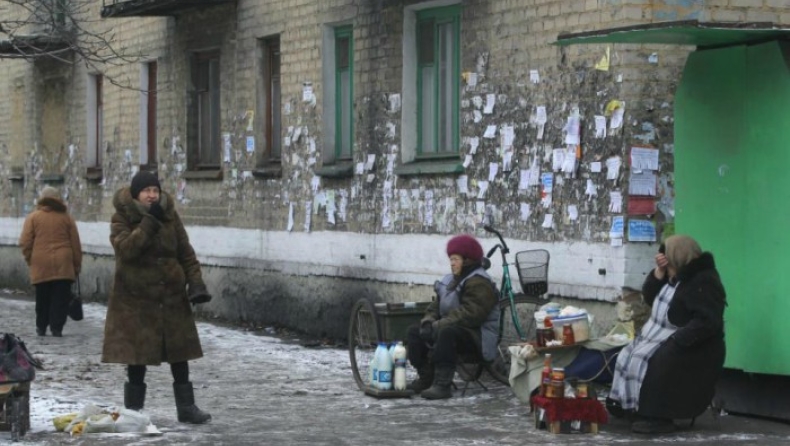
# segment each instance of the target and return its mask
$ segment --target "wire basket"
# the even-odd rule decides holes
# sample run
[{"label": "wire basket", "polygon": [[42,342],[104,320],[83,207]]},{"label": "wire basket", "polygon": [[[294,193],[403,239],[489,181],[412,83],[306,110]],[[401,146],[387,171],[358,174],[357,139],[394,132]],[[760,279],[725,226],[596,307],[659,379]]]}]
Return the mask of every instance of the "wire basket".
[{"label": "wire basket", "polygon": [[548,268],[550,256],[548,251],[543,249],[537,249],[535,250],[529,250],[516,253],[516,265],[522,290],[525,295],[530,295],[537,296],[545,294],[548,290],[548,284],[547,280],[548,274]]}]

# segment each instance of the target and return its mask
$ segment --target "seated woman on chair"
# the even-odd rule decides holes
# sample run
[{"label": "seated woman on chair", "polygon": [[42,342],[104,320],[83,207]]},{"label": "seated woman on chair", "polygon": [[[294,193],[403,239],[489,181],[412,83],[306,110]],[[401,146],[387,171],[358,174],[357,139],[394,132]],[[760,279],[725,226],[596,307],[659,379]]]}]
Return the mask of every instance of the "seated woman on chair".
[{"label": "seated woman on chair", "polygon": [[428,399],[443,399],[452,397],[451,386],[455,371],[457,356],[471,354],[489,361],[496,357],[499,322],[498,296],[495,285],[482,266],[483,248],[475,238],[469,235],[457,235],[449,241],[446,249],[452,273],[435,283],[436,299],[428,308],[420,323],[410,326],[407,333],[408,358],[420,377],[409,385],[410,389]]},{"label": "seated woman on chair", "polygon": [[655,257],[656,266],[643,283],[643,295],[647,304],[652,306],[650,317],[635,340],[621,351],[618,358],[611,392],[606,406],[615,417],[631,412],[635,419],[631,430],[640,433],[666,433],[674,431],[673,419],[689,419],[701,414],[710,404],[725,358],[724,327],[723,314],[726,304],[725,293],[711,253],[702,251],[697,242],[689,236],[675,235],[668,238]]}]

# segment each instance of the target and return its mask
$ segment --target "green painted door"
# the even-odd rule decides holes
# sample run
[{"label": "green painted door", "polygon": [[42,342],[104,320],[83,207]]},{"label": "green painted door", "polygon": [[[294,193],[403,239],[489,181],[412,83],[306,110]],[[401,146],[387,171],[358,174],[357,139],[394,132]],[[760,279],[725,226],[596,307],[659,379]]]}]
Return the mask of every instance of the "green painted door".
[{"label": "green painted door", "polygon": [[725,314],[727,353],[726,366],[750,372],[790,375],[790,324],[785,319],[790,317],[790,173],[790,72],[780,43],[776,41],[762,44],[695,51],[689,57],[675,98],[675,130],[676,232],[689,234],[699,240],[703,248],[713,253],[727,291],[729,305]]}]

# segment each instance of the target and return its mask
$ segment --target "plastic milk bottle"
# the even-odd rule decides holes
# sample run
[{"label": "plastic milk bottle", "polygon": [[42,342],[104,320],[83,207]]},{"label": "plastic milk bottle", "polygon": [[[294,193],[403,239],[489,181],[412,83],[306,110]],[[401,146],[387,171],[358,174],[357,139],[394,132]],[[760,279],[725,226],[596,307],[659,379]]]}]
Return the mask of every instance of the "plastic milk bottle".
[{"label": "plastic milk bottle", "polygon": [[393,354],[394,369],[393,376],[393,385],[395,390],[406,390],[406,359],[407,355],[405,346],[399,341],[395,347]]},{"label": "plastic milk bottle", "polygon": [[382,342],[377,346],[376,357],[376,365],[378,388],[382,390],[390,390],[392,387],[392,368],[393,366],[392,359],[387,348],[386,343]]},{"label": "plastic milk bottle", "polygon": [[377,378],[376,361],[376,357],[375,353],[371,357],[369,364],[369,368],[368,385],[373,388],[377,388]]}]

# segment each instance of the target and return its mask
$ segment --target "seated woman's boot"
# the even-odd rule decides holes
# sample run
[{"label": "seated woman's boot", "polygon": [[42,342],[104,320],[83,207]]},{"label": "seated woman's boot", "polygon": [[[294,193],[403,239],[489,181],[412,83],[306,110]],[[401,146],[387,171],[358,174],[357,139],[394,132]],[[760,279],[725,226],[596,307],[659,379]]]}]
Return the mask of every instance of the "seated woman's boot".
[{"label": "seated woman's boot", "polygon": [[434,370],[432,364],[427,364],[417,369],[418,374],[418,378],[407,385],[407,389],[412,390],[415,394],[419,394],[432,386],[434,378]]},{"label": "seated woman's boot", "polygon": [[202,424],[211,420],[211,415],[199,409],[195,404],[193,386],[191,382],[185,383],[173,383],[174,392],[176,403],[178,422],[197,424]]},{"label": "seated woman's boot", "polygon": [[444,366],[442,367],[437,367],[435,371],[435,376],[433,384],[430,388],[422,392],[422,397],[431,400],[452,398],[452,385],[455,372],[455,366],[449,367]]}]

